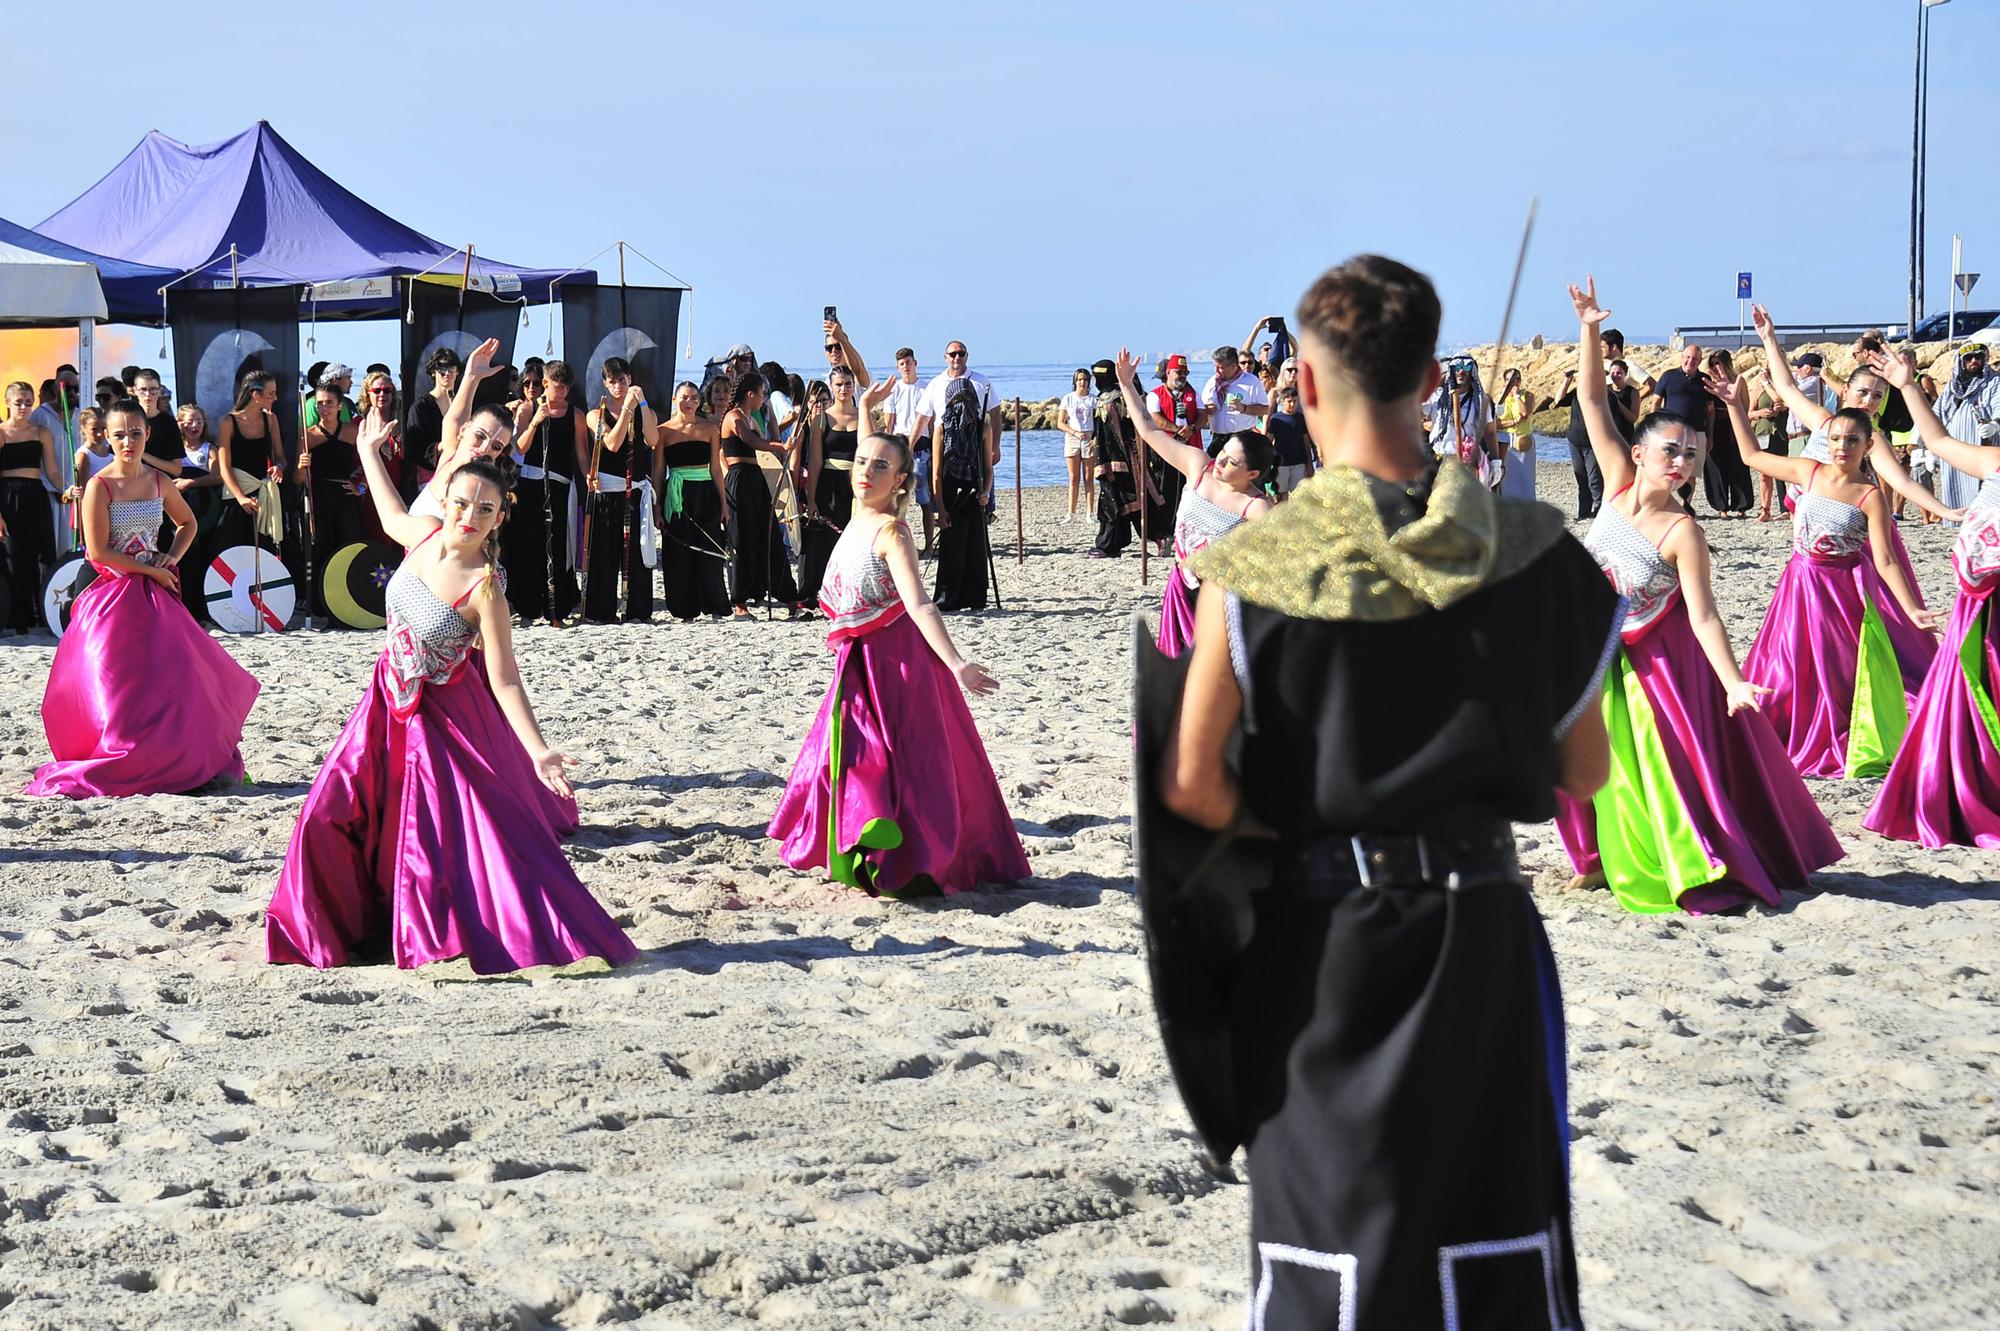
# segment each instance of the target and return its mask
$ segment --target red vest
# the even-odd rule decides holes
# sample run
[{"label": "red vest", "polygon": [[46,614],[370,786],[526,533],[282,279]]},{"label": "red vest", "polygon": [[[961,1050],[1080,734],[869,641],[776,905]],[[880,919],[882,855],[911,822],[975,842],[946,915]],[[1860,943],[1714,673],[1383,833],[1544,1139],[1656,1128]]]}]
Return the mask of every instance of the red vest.
[{"label": "red vest", "polygon": [[[1199,397],[1191,387],[1182,388],[1178,394],[1165,384],[1159,384],[1152,392],[1149,406],[1156,414],[1171,421],[1175,429],[1191,424],[1198,409]],[[1202,447],[1201,431],[1192,430],[1187,442],[1196,447]]]}]

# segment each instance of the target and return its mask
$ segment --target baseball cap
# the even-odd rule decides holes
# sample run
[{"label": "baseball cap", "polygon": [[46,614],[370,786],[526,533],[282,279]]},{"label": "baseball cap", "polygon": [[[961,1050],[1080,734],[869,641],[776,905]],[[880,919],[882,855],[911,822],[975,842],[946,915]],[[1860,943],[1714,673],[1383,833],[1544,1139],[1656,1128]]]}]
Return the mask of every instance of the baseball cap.
[{"label": "baseball cap", "polygon": [[1794,367],[1809,367],[1817,370],[1823,368],[1824,362],[1823,358],[1819,353],[1805,352],[1794,358],[1793,363]]},{"label": "baseball cap", "polygon": [[1188,358],[1184,355],[1170,355],[1161,364],[1161,373],[1177,369],[1187,371],[1189,367]]}]

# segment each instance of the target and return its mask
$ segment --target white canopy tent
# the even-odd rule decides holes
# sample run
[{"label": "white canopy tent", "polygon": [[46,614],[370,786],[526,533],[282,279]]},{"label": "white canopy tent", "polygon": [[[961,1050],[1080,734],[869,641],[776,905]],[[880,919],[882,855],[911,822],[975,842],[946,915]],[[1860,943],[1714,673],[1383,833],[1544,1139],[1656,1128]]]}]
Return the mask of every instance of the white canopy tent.
[{"label": "white canopy tent", "polygon": [[105,321],[108,317],[106,299],[94,264],[53,257],[0,241],[0,294],[0,326],[27,327],[48,327],[88,321]]}]

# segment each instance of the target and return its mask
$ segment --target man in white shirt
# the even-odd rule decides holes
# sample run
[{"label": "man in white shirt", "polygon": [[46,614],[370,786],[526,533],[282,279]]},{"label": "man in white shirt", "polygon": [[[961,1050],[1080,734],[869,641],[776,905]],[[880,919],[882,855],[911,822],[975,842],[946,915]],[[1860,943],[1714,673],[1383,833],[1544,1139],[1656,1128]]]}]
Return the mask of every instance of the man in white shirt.
[{"label": "man in white shirt", "polygon": [[[1000,409],[990,382],[985,376],[969,369],[967,348],[962,341],[954,340],[945,348],[946,370],[926,384],[919,401],[912,437],[913,449],[920,438],[928,444],[936,421],[943,411],[946,391],[950,381],[964,377],[978,390],[981,409],[986,414],[988,466],[997,466],[1000,454]],[[934,471],[941,461],[933,457],[931,464]],[[934,474],[931,481],[935,488],[937,478]]]},{"label": "man in white shirt", "polygon": [[1268,396],[1260,380],[1242,369],[1239,350],[1232,345],[1215,348],[1213,355],[1216,370],[1201,391],[1202,412],[1199,423],[1210,428],[1213,432],[1206,451],[1213,458],[1225,443],[1239,435],[1256,431],[1260,420],[1270,411]]},{"label": "man in white shirt", "polygon": [[930,481],[931,442],[928,433],[919,438],[915,433],[925,386],[918,383],[918,363],[913,349],[906,346],[895,351],[896,375],[871,387],[863,396],[864,408],[880,406],[887,416],[889,431],[910,440],[913,456],[915,501],[920,510],[923,528],[923,552],[929,552],[932,548],[934,507]]}]

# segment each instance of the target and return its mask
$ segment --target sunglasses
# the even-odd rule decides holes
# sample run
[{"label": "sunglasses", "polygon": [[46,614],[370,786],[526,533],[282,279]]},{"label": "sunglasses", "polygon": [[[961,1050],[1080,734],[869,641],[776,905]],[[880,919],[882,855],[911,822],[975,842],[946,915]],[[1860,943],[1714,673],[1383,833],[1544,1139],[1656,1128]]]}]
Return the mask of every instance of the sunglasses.
[{"label": "sunglasses", "polygon": [[392,389],[385,386],[377,386],[368,390],[371,395],[388,395],[392,393]]},{"label": "sunglasses", "polygon": [[827,343],[823,349],[828,353],[840,350],[839,344]]},{"label": "sunglasses", "polygon": [[967,353],[961,349],[957,351],[947,351],[945,354],[948,359],[961,359],[966,357]]}]

